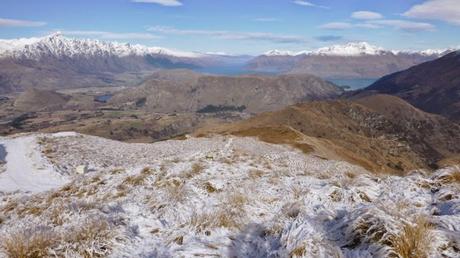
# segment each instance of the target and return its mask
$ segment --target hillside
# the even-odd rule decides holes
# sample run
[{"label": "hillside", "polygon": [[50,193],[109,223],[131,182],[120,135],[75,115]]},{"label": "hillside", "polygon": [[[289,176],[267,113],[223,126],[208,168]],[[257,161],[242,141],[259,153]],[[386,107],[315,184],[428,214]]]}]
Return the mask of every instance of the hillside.
[{"label": "hillside", "polygon": [[0,144],[6,145],[7,157],[4,172],[0,174],[0,238],[0,257],[14,257],[23,252],[38,256],[81,257],[95,256],[112,257],[191,257],[195,256],[250,257],[383,257],[403,256],[412,251],[420,257],[457,257],[460,249],[458,223],[460,216],[458,209],[458,168],[454,167],[439,170],[429,175],[419,170],[405,177],[375,175],[346,162],[326,160],[314,155],[306,155],[289,147],[264,143],[250,138],[229,137],[193,138],[182,141],[169,141],[152,144],[130,144],[71,133],[39,134],[0,138]]},{"label": "hillside", "polygon": [[70,100],[70,96],[68,96],[51,91],[34,89],[30,89],[20,94],[15,100],[13,105],[18,111],[32,112],[46,110],[51,111],[55,110],[62,109],[66,103]]},{"label": "hillside", "polygon": [[109,102],[115,105],[123,105],[127,103],[132,103],[149,111],[166,113],[183,112],[196,112],[243,111],[252,113],[275,110],[293,104],[310,100],[325,99],[336,97],[342,93],[341,89],[330,83],[310,75],[254,76],[240,76],[236,77],[222,76],[200,75],[187,73],[183,76],[184,71],[179,71],[175,73],[171,72],[155,74],[148,80],[138,87],[126,90],[116,94]]},{"label": "hillside", "polygon": [[378,95],[352,100],[322,101],[295,105],[276,112],[263,113],[245,121],[230,124],[210,126],[197,131],[195,135],[224,134],[230,134],[240,136],[255,136],[264,141],[281,144],[289,144],[302,150],[307,153],[313,152],[326,159],[341,159],[364,167],[369,170],[399,173],[422,167],[437,167],[437,163],[446,158],[454,157],[460,153],[460,127],[439,116],[426,113],[395,97],[384,95]]},{"label": "hillside", "polygon": [[460,121],[460,56],[458,52],[452,52],[444,57],[412,67],[404,71],[385,76],[364,90],[364,92],[376,92],[394,95],[404,99],[413,105],[427,112],[440,114],[457,121]]}]

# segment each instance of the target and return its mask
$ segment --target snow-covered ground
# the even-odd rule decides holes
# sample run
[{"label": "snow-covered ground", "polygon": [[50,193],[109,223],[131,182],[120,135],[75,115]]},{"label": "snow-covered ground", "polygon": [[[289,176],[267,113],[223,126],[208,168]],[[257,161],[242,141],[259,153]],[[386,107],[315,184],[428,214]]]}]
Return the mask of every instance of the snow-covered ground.
[{"label": "snow-covered ground", "polygon": [[[429,174],[420,170],[405,177],[373,175],[361,168],[345,162],[325,160],[313,155],[306,155],[289,147],[264,143],[251,138],[225,137],[193,138],[182,141],[168,141],[151,144],[127,144],[95,137],[73,134],[56,135],[32,135],[1,139],[0,143],[7,146],[7,172],[0,174],[0,183],[4,192],[0,197],[0,238],[4,243],[0,256],[6,256],[13,243],[34,243],[39,239],[48,239],[42,247],[48,255],[75,257],[91,256],[130,257],[386,257],[409,250],[414,255],[426,254],[430,257],[460,257],[460,172],[458,167],[446,168]],[[88,173],[81,175],[75,173],[77,166],[88,165]],[[36,176],[39,167],[45,167],[46,175]],[[7,177],[26,180],[17,183]],[[41,189],[42,182],[49,182]]]},{"label": "snow-covered ground", "polygon": [[61,186],[69,181],[64,177],[56,172],[52,165],[45,159],[41,155],[35,136],[23,136],[25,137],[5,138],[0,138],[0,144],[4,146],[6,153],[5,162],[3,172],[0,173],[0,192],[11,192],[19,190],[25,192],[38,192],[47,190]]}]

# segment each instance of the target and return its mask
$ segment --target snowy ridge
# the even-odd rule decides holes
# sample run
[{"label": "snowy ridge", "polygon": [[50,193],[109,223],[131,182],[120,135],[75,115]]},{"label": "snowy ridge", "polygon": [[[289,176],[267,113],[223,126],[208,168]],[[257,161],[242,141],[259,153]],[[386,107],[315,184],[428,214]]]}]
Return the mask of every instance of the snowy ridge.
[{"label": "snowy ridge", "polygon": [[75,39],[67,38],[58,32],[54,34],[40,38],[26,38],[7,40],[0,40],[0,57],[10,57],[17,58],[38,59],[43,56],[66,57],[83,57],[114,56],[123,57],[130,56],[163,55],[178,57],[191,58],[198,58],[205,55],[199,53],[178,51],[157,47],[148,47],[137,44],[134,45],[115,42],[106,42],[97,40],[83,39]]},{"label": "snowy ridge", "polygon": [[[444,168],[429,175],[420,170],[405,177],[374,175],[361,168],[345,162],[322,159],[313,155],[306,155],[289,147],[264,143],[252,138],[227,137],[193,138],[182,141],[168,141],[151,144],[129,144],[79,134],[34,135],[42,149],[41,155],[54,165],[56,173],[66,175],[70,183],[60,188],[30,195],[19,192],[0,191],[0,233],[4,240],[27,241],[36,235],[54,236],[42,256],[75,257],[93,256],[112,257],[343,257],[398,257],[397,244],[405,237],[404,232],[407,227],[423,230],[417,242],[421,257],[460,257],[460,192],[453,173],[460,173],[459,167]],[[86,163],[90,170],[78,176],[74,168]],[[0,258],[8,255],[0,246]],[[23,152],[10,145],[9,150]]]},{"label": "snowy ridge", "polygon": [[320,48],[316,50],[311,53],[313,55],[338,56],[350,56],[373,55],[383,55],[387,53],[383,48],[371,45],[365,42],[359,42],[357,43],[349,43],[345,45],[335,45],[328,47]]},{"label": "snowy ridge", "polygon": [[321,56],[361,56],[370,55],[374,56],[381,55],[389,55],[412,54],[417,54],[425,56],[441,56],[449,52],[454,51],[454,48],[446,49],[429,49],[421,51],[397,50],[385,50],[384,48],[373,45],[366,42],[353,42],[342,45],[335,45],[327,47],[320,48],[315,50],[295,52],[291,51],[277,50],[272,50],[263,54],[266,56],[298,56],[302,55]]}]

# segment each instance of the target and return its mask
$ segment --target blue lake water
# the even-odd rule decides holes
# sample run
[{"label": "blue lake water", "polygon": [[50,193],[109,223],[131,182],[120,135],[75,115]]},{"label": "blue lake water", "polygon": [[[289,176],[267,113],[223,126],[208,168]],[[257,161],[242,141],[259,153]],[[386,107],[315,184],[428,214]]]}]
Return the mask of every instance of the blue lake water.
[{"label": "blue lake water", "polygon": [[105,103],[111,99],[113,95],[114,94],[106,94],[98,96],[97,96],[93,99],[97,102]]},{"label": "blue lake water", "polygon": [[2,163],[6,162],[6,157],[7,153],[5,148],[1,143],[0,145],[0,163]]},{"label": "blue lake water", "polygon": [[345,87],[347,86],[350,88],[346,90],[354,90],[366,88],[368,86],[369,86],[379,79],[372,78],[368,78],[370,79],[326,79],[329,81],[339,86]]}]

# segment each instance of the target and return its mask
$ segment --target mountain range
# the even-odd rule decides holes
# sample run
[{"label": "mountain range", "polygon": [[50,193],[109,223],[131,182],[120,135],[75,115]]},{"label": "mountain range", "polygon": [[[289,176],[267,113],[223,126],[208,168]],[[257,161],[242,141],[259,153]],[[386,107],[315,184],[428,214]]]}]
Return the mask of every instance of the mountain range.
[{"label": "mountain range", "polygon": [[378,78],[388,74],[403,70],[415,65],[438,58],[443,55],[449,53],[450,49],[442,50],[408,51],[392,50],[384,50],[383,48],[371,45],[365,42],[359,42],[357,43],[350,43],[343,45],[336,45],[311,51],[303,51],[295,53],[287,51],[270,51],[251,60],[248,64],[247,68],[252,71],[265,72],[288,73],[304,73],[313,74],[326,79],[346,79],[369,78]]},{"label": "mountain range", "polygon": [[177,69],[181,68],[204,71],[212,73],[225,74],[230,69],[220,69],[231,67],[234,73],[289,73],[312,74],[325,79],[338,78],[376,78],[440,57],[448,50],[429,50],[417,52],[411,51],[389,51],[364,42],[333,46],[310,51],[305,51],[294,53],[287,51],[270,51],[260,56],[234,55],[188,52],[152,47],[94,40],[75,39],[67,38],[58,33],[46,37],[36,38],[5,40],[0,40],[0,93],[23,91],[29,88],[36,88],[49,90],[101,86],[130,86],[139,84],[153,71],[160,69]]},{"label": "mountain range", "polygon": [[231,64],[238,61],[243,57],[175,51],[168,49],[94,40],[69,39],[58,33],[46,37],[0,41],[0,93],[5,93],[25,90],[29,88],[51,89],[74,88],[98,86],[133,85],[142,81],[149,72],[159,69],[184,68],[192,69],[201,67],[225,65],[227,62]]}]

